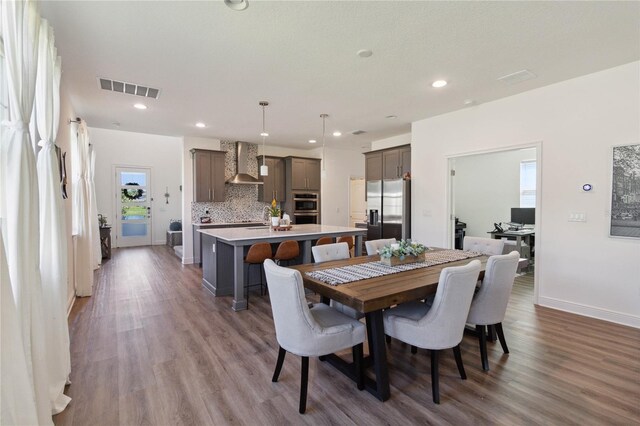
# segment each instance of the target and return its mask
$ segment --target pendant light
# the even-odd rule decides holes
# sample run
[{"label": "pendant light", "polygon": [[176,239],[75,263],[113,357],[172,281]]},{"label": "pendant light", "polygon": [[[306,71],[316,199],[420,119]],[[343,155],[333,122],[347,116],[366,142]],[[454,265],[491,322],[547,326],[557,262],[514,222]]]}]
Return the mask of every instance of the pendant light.
[{"label": "pendant light", "polygon": [[321,176],[322,178],[326,178],[326,167],[325,148],[325,144],[326,122],[326,118],[330,116],[327,114],[321,114],[320,117],[321,117],[323,122],[322,129],[322,167]]},{"label": "pendant light", "polygon": [[265,107],[269,105],[269,101],[260,101],[259,104],[262,108],[262,130],[261,134],[263,147],[262,154],[263,159],[262,164],[260,168],[260,176],[268,176],[268,167],[265,162],[265,140],[268,135],[265,129]]}]

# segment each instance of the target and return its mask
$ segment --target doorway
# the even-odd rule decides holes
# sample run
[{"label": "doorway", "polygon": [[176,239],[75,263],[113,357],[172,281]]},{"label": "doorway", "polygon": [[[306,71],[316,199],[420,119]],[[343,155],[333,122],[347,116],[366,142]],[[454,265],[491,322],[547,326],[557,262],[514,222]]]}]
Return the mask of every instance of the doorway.
[{"label": "doorway", "polygon": [[116,206],[116,247],[127,247],[148,245],[152,244],[151,220],[150,169],[139,167],[115,167]]},{"label": "doorway", "polygon": [[[450,225],[448,229],[451,247],[461,246],[461,235],[486,238],[499,238],[505,240],[505,252],[519,249],[521,259],[527,259],[528,265],[520,270],[530,277],[529,282],[533,284],[533,301],[537,304],[537,287],[541,242],[540,210],[541,190],[541,143],[496,150],[463,154],[449,157],[449,201]],[[526,219],[521,219],[523,210],[527,212]],[[501,228],[504,232],[494,232]]]},{"label": "doorway", "polygon": [[363,222],[366,216],[365,178],[359,178],[352,177],[350,180],[350,199],[349,206],[350,204],[349,217],[349,226],[355,227],[356,222]]}]

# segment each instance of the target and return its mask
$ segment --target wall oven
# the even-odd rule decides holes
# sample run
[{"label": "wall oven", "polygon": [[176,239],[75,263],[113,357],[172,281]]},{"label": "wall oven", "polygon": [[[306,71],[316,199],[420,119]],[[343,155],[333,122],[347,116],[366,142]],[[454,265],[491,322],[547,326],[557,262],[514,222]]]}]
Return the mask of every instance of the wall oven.
[{"label": "wall oven", "polygon": [[314,192],[295,192],[293,195],[293,209],[294,223],[299,224],[318,224],[319,212],[319,194]]}]

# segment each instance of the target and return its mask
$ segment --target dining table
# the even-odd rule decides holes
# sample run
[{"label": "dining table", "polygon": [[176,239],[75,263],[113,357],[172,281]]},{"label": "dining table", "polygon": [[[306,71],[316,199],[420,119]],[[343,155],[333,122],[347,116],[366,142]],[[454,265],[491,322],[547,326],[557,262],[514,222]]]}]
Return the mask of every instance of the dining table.
[{"label": "dining table", "polygon": [[[315,272],[380,261],[380,255],[351,257],[350,259],[290,266],[300,272],[305,287],[321,296],[321,303],[329,303],[331,299],[350,307],[364,314],[367,329],[369,353],[364,366],[373,367],[375,379],[365,376],[365,388],[380,400],[384,401],[390,398],[390,389],[383,318],[383,310],[402,303],[424,299],[436,292],[441,272],[444,268],[464,265],[477,258],[482,264],[479,279],[483,278],[488,256],[475,253],[465,259],[408,270],[371,278],[367,278],[335,285],[309,275]],[[348,363],[334,354],[322,358],[355,381],[355,372],[352,363]],[[432,248],[426,254],[447,250],[454,254],[463,251]]]}]

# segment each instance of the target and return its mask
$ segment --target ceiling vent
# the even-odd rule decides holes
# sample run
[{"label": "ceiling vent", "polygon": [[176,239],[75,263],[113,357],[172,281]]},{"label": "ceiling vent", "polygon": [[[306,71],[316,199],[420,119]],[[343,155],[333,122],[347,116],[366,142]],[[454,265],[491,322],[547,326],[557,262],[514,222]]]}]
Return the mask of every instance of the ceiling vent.
[{"label": "ceiling vent", "polygon": [[537,77],[535,74],[528,70],[522,70],[503,76],[497,79],[498,80],[510,85],[516,84],[524,81],[532,79]]},{"label": "ceiling vent", "polygon": [[366,131],[360,130],[356,130],[351,132],[352,135],[360,135],[366,133]]},{"label": "ceiling vent", "polygon": [[116,92],[127,94],[134,95],[156,99],[159,97],[159,89],[149,87],[137,84],[102,78],[97,78],[101,89]]}]

